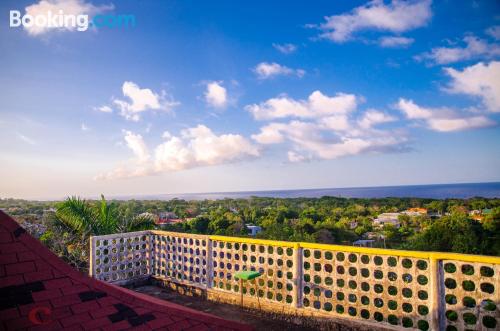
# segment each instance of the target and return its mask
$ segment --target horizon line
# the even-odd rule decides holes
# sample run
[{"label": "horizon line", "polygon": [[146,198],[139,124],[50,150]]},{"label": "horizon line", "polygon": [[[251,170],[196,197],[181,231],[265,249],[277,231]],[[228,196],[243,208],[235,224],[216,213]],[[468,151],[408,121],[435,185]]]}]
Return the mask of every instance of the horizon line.
[{"label": "horizon line", "polygon": [[[481,184],[500,184],[500,180],[498,181],[476,182],[433,183],[431,184],[411,184],[391,185],[369,186],[352,186],[330,187],[302,188],[276,189],[251,190],[233,191],[218,191],[196,192],[170,193],[144,193],[128,195],[124,195],[116,194],[107,196],[106,200],[118,200],[122,201],[133,200],[171,200],[176,199],[175,195],[185,195],[189,196],[204,195],[237,194],[260,193],[290,192],[299,191],[310,191],[333,190],[366,189],[389,188],[411,187],[434,186],[474,185]],[[78,196],[84,199],[91,200],[100,200],[100,194],[95,196],[75,195],[71,194],[64,197],[56,198],[29,199],[25,198],[10,197],[0,198],[0,200],[5,200],[10,199],[32,201],[58,201],[66,199],[69,196]],[[154,198],[146,198],[149,196],[172,196],[168,199]],[[332,197],[354,198],[356,197],[352,197],[325,195]],[[215,198],[212,200],[221,200],[229,197],[224,197],[222,198]],[[277,197],[268,196],[270,198],[275,198]],[[304,196],[303,198],[313,198]],[[301,197],[292,197],[296,199]],[[238,198],[229,198],[233,200]],[[267,197],[267,196],[258,196],[261,197]],[[385,198],[391,197],[390,195]]]}]

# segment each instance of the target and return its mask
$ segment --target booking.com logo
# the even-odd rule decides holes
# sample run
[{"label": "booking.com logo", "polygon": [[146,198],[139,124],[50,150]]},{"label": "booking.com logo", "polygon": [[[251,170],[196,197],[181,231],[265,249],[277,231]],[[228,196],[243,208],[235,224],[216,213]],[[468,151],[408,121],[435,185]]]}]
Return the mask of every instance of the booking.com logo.
[{"label": "booking.com logo", "polygon": [[90,19],[88,14],[65,14],[62,9],[55,13],[48,11],[44,14],[32,15],[26,14],[21,16],[21,12],[17,10],[10,10],[10,27],[14,28],[22,26],[25,28],[31,28],[35,27],[44,28],[63,28],[71,30],[74,29],[81,32],[86,31],[90,28],[124,28],[135,27],[136,23],[135,15],[129,14],[123,14],[119,15],[111,14],[99,14],[94,16]]}]

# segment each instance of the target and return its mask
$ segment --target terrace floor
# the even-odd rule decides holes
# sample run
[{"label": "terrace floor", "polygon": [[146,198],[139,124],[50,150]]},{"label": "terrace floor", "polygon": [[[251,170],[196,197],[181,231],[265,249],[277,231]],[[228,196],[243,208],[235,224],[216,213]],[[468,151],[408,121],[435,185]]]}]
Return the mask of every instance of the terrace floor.
[{"label": "terrace floor", "polygon": [[133,288],[134,291],[186,307],[236,322],[252,326],[256,330],[271,331],[300,330],[357,331],[372,331],[385,330],[382,328],[361,326],[358,324],[354,324],[349,321],[343,320],[322,319],[306,317],[300,317],[273,313],[245,308],[239,306],[215,302],[198,297],[183,295],[173,290],[154,285],[144,285]]}]

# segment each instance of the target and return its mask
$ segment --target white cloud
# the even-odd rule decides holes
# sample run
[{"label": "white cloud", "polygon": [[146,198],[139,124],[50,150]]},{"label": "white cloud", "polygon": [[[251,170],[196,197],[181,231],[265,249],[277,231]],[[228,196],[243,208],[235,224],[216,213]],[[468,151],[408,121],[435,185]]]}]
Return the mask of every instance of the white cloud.
[{"label": "white cloud", "polygon": [[265,120],[277,118],[282,118],[291,116],[300,117],[306,117],[310,116],[310,111],[306,102],[302,101],[297,101],[286,96],[280,96],[282,97],[273,98],[268,100],[263,103],[258,104],[254,104],[245,106],[245,109],[251,113],[255,119],[260,120]]},{"label": "white cloud", "polygon": [[289,43],[283,44],[279,44],[273,43],[273,47],[283,54],[289,54],[294,53],[297,49],[298,48],[296,45]]},{"label": "white cloud", "polygon": [[475,115],[461,114],[447,108],[428,108],[417,105],[411,100],[400,98],[396,106],[396,108],[403,112],[408,119],[420,120],[424,122],[428,128],[435,131],[446,132],[467,130],[487,127],[495,125],[495,122],[485,116],[479,115]]},{"label": "white cloud", "polygon": [[318,91],[314,91],[307,100],[297,100],[284,96],[273,98],[259,104],[250,105],[245,108],[258,120],[272,120],[288,118],[297,118],[301,120],[292,120],[286,123],[278,122],[271,122],[261,127],[260,132],[250,137],[259,144],[266,145],[288,143],[291,149],[287,153],[290,162],[299,162],[314,159],[329,159],[368,152],[381,152],[399,150],[404,146],[407,140],[405,134],[397,130],[387,131],[374,128],[379,124],[397,120],[393,117],[377,110],[368,110],[356,119],[357,106],[359,101],[355,95],[340,93],[332,97],[327,96]]},{"label": "white cloud", "polygon": [[288,151],[287,155],[290,162],[296,163],[305,161],[308,159],[303,155],[296,153],[298,152],[292,151]]},{"label": "white cloud", "polygon": [[379,39],[379,42],[380,46],[388,48],[406,47],[410,45],[414,42],[414,38],[401,37],[393,36],[389,36],[387,37],[383,37]]},{"label": "white cloud", "polygon": [[428,23],[432,15],[430,0],[416,1],[402,1],[394,0],[390,3],[386,4],[381,0],[375,0],[369,2],[365,5],[355,8],[349,13],[325,17],[326,22],[323,23],[318,27],[324,32],[319,36],[340,43],[352,39],[354,33],[363,30],[371,30],[388,31],[396,33],[400,33],[424,26]]},{"label": "white cloud", "polygon": [[430,128],[436,131],[444,131],[442,132],[457,131],[475,129],[489,127],[496,123],[484,116],[471,116],[473,117],[455,118],[432,118],[428,120]]},{"label": "white cloud", "polygon": [[[56,15],[62,10],[63,13],[67,15],[93,15],[115,9],[112,4],[108,5],[96,6],[83,0],[42,0],[37,3],[29,6],[25,7],[26,14],[33,16],[41,15],[46,16],[49,11]],[[34,24],[32,26],[24,27],[30,36],[37,36],[45,34],[51,31],[76,31],[77,26],[68,25],[59,27],[47,26],[41,26]]]},{"label": "white cloud", "polygon": [[132,102],[128,106],[132,112],[138,112],[149,108],[154,109],[158,109],[160,106],[159,101],[159,97],[149,89],[141,89],[136,83],[125,81],[122,87],[122,91],[125,96],[129,97]]},{"label": "white cloud", "polygon": [[[320,133],[320,129],[318,124],[310,122],[306,122],[295,120],[288,123],[271,123],[261,128],[260,134],[252,135],[252,139],[260,143],[267,144],[274,144],[289,140],[298,145],[305,147],[321,141],[322,137]],[[271,139],[274,130],[275,139]]]},{"label": "white cloud", "polygon": [[171,132],[165,131],[164,131],[162,135],[162,138],[165,139],[169,139],[173,136],[169,133]]},{"label": "white cloud", "polygon": [[496,40],[500,40],[500,25],[496,25],[496,26],[489,27],[485,32],[486,34],[492,37]]},{"label": "white cloud", "polygon": [[363,116],[358,122],[359,126],[364,129],[368,129],[371,128],[376,125],[395,121],[397,119],[394,117],[379,111],[371,109],[371,110],[366,111]]},{"label": "white cloud", "polygon": [[125,81],[122,86],[123,95],[129,99],[129,101],[117,99],[113,100],[114,104],[120,109],[120,114],[128,120],[137,121],[140,119],[140,113],[150,110],[172,111],[170,110],[179,104],[170,96],[164,91],[158,94],[147,88],[142,89],[136,84],[129,81]]},{"label": "white cloud", "polygon": [[131,149],[139,163],[143,163],[147,162],[150,158],[150,154],[141,134],[135,134],[130,131],[124,130],[124,139],[127,145],[127,147]]},{"label": "white cloud", "polygon": [[404,113],[408,119],[426,119],[432,117],[433,113],[434,112],[430,109],[424,108],[417,105],[411,100],[403,99],[405,98],[400,98],[396,107],[398,109]]},{"label": "white cloud", "polygon": [[221,82],[217,82],[213,82],[206,83],[205,100],[209,106],[216,108],[225,108],[228,102],[227,89],[223,87]]},{"label": "white cloud", "polygon": [[487,64],[480,62],[474,65],[464,68],[462,71],[451,68],[446,68],[445,72],[453,79],[445,90],[451,93],[460,93],[480,98],[487,109],[492,112],[500,112],[500,61],[493,61]]},{"label": "white cloud", "polygon": [[486,58],[486,59],[500,56],[500,45],[493,43],[489,43],[485,40],[479,38],[475,36],[467,36],[462,39],[466,47],[440,47],[434,48],[429,52],[415,56],[416,61],[429,61],[432,63],[441,65],[453,63],[461,61],[482,58]]},{"label": "white cloud", "polygon": [[102,105],[104,106],[96,107],[95,109],[101,112],[107,113],[111,113],[113,112],[112,108],[106,105]]},{"label": "white cloud", "polygon": [[285,76],[294,75],[300,78],[305,75],[305,71],[302,69],[292,69],[274,62],[272,63],[262,62],[257,65],[253,70],[259,79],[267,79],[282,75]]},{"label": "white cloud", "polygon": [[123,178],[128,178],[145,176],[154,174],[151,164],[151,156],[148,148],[144,141],[142,135],[133,133],[133,132],[126,130],[122,130],[126,146],[132,151],[134,158],[127,161],[116,167],[110,171],[95,176],[94,180],[109,180]]},{"label": "white cloud", "polygon": [[90,129],[85,123],[81,123],[81,130],[85,132],[85,131],[89,131]]},{"label": "white cloud", "polygon": [[142,176],[157,174],[165,172],[181,170],[204,166],[209,166],[235,162],[247,158],[254,158],[260,155],[259,148],[241,135],[235,134],[227,134],[217,135],[210,129],[202,124],[194,127],[183,130],[179,136],[173,136],[165,131],[162,138],[166,140],[154,149],[154,157],[152,157],[141,135],[124,130],[127,146],[133,151],[135,158],[129,166],[120,166],[109,172],[99,175],[95,179],[112,179]]},{"label": "white cloud", "polygon": [[181,132],[181,137],[172,137],[155,149],[155,166],[157,171],[180,170],[200,166],[221,164],[235,161],[247,157],[255,157],[259,156],[259,151],[257,147],[241,135],[233,134],[225,134],[218,136],[213,133],[209,128],[203,125],[198,125],[197,127],[186,129]]},{"label": "white cloud", "polygon": [[316,158],[321,159],[333,159],[349,155],[354,155],[369,152],[382,152],[398,150],[406,141],[406,137],[399,132],[393,132],[377,130],[367,130],[363,132],[356,130],[352,132],[341,130],[336,131],[321,124],[316,122],[307,122],[295,120],[288,123],[271,123],[261,128],[260,133],[252,136],[252,139],[262,144],[275,144],[287,141],[291,144],[292,149],[288,153],[288,159],[292,162],[296,162],[308,160]]},{"label": "white cloud", "polygon": [[268,120],[287,117],[312,118],[343,114],[349,113],[355,109],[359,101],[355,95],[349,94],[339,93],[332,97],[326,96],[319,91],[315,91],[305,100],[296,100],[284,95],[274,98],[268,100],[259,104],[246,105],[245,109],[251,113],[256,120]]},{"label": "white cloud", "polygon": [[21,140],[30,145],[37,145],[37,142],[33,139],[25,135],[18,132],[16,132],[16,134]]},{"label": "white cloud", "polygon": [[265,126],[260,129],[260,133],[251,136],[252,139],[261,144],[275,144],[284,142],[285,138],[281,131],[284,127],[284,124],[280,123],[272,123]]},{"label": "white cloud", "polygon": [[319,157],[323,159],[333,159],[345,156],[354,155],[369,152],[376,152],[393,151],[395,147],[406,141],[402,137],[398,137],[387,135],[379,137],[358,138],[350,137],[342,137],[339,142],[331,143],[317,143],[312,150]]},{"label": "white cloud", "polygon": [[329,129],[337,131],[346,131],[351,130],[351,125],[349,122],[348,116],[344,115],[333,115],[335,116],[322,117],[319,122],[320,123],[326,128]]}]

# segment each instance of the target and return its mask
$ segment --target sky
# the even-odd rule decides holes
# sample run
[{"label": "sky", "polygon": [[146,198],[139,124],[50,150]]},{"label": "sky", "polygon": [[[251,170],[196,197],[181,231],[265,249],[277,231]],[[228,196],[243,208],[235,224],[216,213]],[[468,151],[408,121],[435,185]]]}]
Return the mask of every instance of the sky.
[{"label": "sky", "polygon": [[[371,186],[500,181],[500,3],[496,1],[292,1],[285,4],[281,1],[143,1],[33,0],[0,2],[0,198],[56,199],[75,194],[86,197],[125,195]],[[11,10],[18,10],[23,15],[47,15],[48,11],[113,19],[133,15],[135,25],[89,27],[85,32],[73,26],[10,26]]]}]

